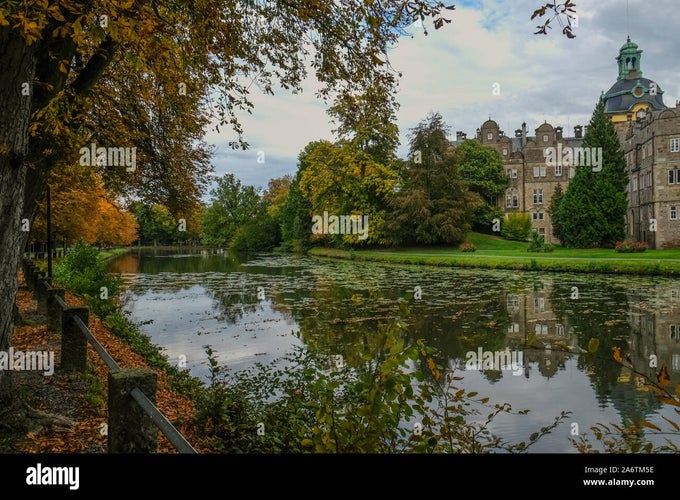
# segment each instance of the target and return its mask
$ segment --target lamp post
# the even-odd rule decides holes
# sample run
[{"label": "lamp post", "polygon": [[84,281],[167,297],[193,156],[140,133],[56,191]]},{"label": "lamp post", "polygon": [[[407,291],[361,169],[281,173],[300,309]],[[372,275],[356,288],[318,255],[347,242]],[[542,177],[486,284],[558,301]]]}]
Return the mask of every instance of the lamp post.
[{"label": "lamp post", "polygon": [[50,280],[52,277],[52,252],[51,229],[51,205],[50,188],[48,184],[47,189],[47,194],[46,198],[47,208],[46,224],[47,230],[47,243],[48,265],[47,276]]}]

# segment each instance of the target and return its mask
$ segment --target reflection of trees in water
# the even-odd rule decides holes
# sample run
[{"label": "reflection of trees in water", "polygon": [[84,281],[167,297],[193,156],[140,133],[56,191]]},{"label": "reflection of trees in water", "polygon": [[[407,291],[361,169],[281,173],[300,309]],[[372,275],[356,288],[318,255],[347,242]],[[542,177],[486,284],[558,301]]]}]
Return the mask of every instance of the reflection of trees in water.
[{"label": "reflection of trees in water", "polygon": [[[331,354],[341,354],[346,363],[357,368],[365,364],[367,359],[380,355],[384,338],[379,329],[389,323],[398,315],[398,302],[413,285],[400,285],[399,280],[390,277],[390,269],[380,269],[368,280],[354,267],[349,275],[341,275],[336,279],[333,273],[314,273],[308,290],[297,290],[271,295],[273,308],[277,310],[289,310],[299,326],[299,336],[310,349]],[[487,282],[478,284],[466,283],[465,294],[454,288],[433,298],[432,288],[424,288],[431,301],[410,299],[411,313],[406,319],[409,343],[420,338],[440,352],[437,362],[446,366],[451,358],[465,358],[465,353],[473,347],[482,346],[486,349],[503,350],[508,318],[507,312],[501,306],[502,299],[495,286]],[[346,286],[348,282],[357,283],[354,287]]]},{"label": "reflection of trees in water", "polygon": [[245,315],[264,309],[257,297],[257,292],[253,293],[248,293],[244,292],[234,293],[218,290],[210,290],[208,287],[208,291],[212,297],[213,301],[213,309],[217,314],[217,319],[228,324],[234,324],[242,320]]},{"label": "reflection of trees in water", "polygon": [[[631,326],[628,320],[629,303],[627,289],[620,285],[611,284],[599,279],[596,285],[591,282],[586,285],[582,280],[571,284],[566,280],[554,283],[551,293],[551,300],[556,315],[570,324],[581,348],[587,350],[591,339],[595,339],[599,346],[596,353],[579,356],[578,367],[586,372],[591,380],[597,397],[601,404],[605,405],[611,396],[613,390],[618,384],[618,379],[621,373],[621,366],[613,360],[613,347],[621,348],[622,352],[626,350],[631,333]],[[578,299],[572,299],[573,285],[579,288]]]}]

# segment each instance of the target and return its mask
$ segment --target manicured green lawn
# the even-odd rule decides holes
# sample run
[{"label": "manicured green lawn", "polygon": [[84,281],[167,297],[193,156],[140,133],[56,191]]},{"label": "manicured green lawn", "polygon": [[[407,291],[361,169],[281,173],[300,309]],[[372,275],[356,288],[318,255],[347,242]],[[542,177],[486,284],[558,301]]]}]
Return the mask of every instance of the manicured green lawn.
[{"label": "manicured green lawn", "polygon": [[325,257],[425,265],[509,269],[633,274],[680,276],[680,249],[666,250],[649,250],[639,253],[619,253],[612,249],[568,249],[556,246],[553,252],[543,253],[527,252],[529,242],[508,241],[498,237],[475,233],[471,233],[467,241],[477,246],[477,252],[462,252],[456,247],[431,247],[343,251],[335,249],[321,248],[313,248],[309,255]]}]

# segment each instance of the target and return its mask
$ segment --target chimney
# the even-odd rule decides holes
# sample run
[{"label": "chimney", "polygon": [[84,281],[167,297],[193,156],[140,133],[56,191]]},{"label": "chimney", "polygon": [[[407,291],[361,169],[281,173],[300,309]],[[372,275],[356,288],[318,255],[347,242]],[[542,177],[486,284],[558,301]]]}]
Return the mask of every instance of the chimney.
[{"label": "chimney", "polygon": [[523,149],[526,144],[526,124],[524,121],[522,124],[522,145]]},{"label": "chimney", "polygon": [[578,125],[574,127],[574,137],[577,138],[582,138],[582,134],[583,128],[581,125]]},{"label": "chimney", "polygon": [[456,134],[456,139],[457,141],[461,141],[466,139],[466,134],[462,131],[457,131]]},{"label": "chimney", "polygon": [[557,140],[562,139],[563,135],[563,127],[559,126],[555,128],[556,138]]}]

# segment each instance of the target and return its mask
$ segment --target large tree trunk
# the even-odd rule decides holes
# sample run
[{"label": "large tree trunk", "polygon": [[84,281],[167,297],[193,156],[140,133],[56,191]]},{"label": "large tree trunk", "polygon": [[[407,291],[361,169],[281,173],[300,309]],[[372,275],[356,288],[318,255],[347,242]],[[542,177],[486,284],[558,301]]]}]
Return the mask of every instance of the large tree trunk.
[{"label": "large tree trunk", "polygon": [[[34,48],[28,46],[16,31],[8,27],[0,27],[0,111],[0,184],[0,350],[7,351],[11,345],[13,328],[14,307],[18,285],[17,280],[23,247],[27,234],[21,230],[28,228],[23,220],[24,193],[28,164],[27,160],[29,139],[28,130],[32,104],[32,94],[36,63]],[[11,370],[0,370],[0,404],[4,405],[12,401]]]}]

